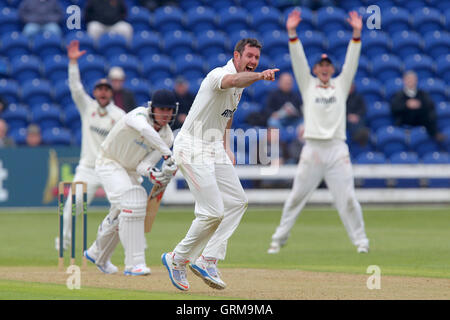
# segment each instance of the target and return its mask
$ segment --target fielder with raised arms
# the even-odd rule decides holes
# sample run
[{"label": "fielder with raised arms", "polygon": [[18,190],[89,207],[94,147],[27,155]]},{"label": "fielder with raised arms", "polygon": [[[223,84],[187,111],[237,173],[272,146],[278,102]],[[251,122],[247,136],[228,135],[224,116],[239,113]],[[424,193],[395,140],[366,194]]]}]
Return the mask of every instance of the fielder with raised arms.
[{"label": "fielder with raised arms", "polygon": [[[82,131],[81,152],[80,159],[73,181],[82,181],[87,183],[87,206],[91,203],[95,195],[96,190],[101,186],[100,180],[95,172],[95,162],[100,146],[113,126],[125,115],[125,112],[113,103],[113,93],[111,84],[105,79],[101,79],[96,82],[93,92],[95,100],[85,91],[80,78],[80,72],[78,66],[78,59],[86,53],[86,50],[79,51],[79,42],[73,39],[67,47],[67,52],[69,60],[68,71],[68,80],[72,98],[80,114],[82,125]],[[71,195],[74,190],[70,190],[68,197],[63,210],[64,218],[64,250],[69,246],[71,237]],[[57,250],[59,250],[59,237],[55,241]],[[82,208],[81,203],[76,208]],[[82,200],[81,195],[77,199]]]},{"label": "fielder with raised arms", "polygon": [[307,201],[323,179],[332,194],[336,207],[350,239],[360,253],[366,253],[369,249],[369,241],[366,236],[361,206],[355,197],[354,183],[352,169],[348,147],[346,143],[346,102],[358,64],[361,47],[362,18],[355,12],[351,12],[347,20],[353,29],[353,34],[348,47],[342,71],[335,79],[331,78],[335,70],[329,57],[324,53],[315,63],[313,69],[315,77],[310,74],[310,69],[302,45],[297,36],[296,29],[302,19],[299,11],[295,10],[289,14],[286,25],[289,37],[289,48],[294,72],[304,103],[304,119],[305,127],[304,136],[306,143],[302,150],[292,189],[284,205],[280,223],[272,237],[272,241],[268,253],[278,253],[289,237],[290,231]]},{"label": "fielder with raised arms", "polygon": [[256,39],[247,38],[239,41],[234,48],[233,58],[224,66],[212,70],[203,81],[185,121],[174,142],[174,157],[181,172],[186,180],[195,200],[195,217],[184,239],[171,252],[162,254],[162,261],[174,286],[181,290],[189,290],[189,284],[186,277],[186,264],[190,261],[191,270],[213,288],[222,289],[226,287],[217,268],[217,262],[225,258],[227,242],[237,227],[247,207],[247,199],[233,165],[235,157],[229,148],[226,130],[231,127],[233,114],[236,110],[244,88],[259,80],[267,80],[274,81],[276,69],[269,69],[262,72],[254,72],[258,65],[262,46]]},{"label": "fielder with raised arms", "polygon": [[[109,262],[115,248],[120,240],[125,250],[125,275],[146,275],[151,273],[150,268],[146,267],[145,254],[144,218],[146,213],[147,195],[146,190],[140,185],[143,181],[142,176],[147,177],[154,184],[166,186],[174,175],[177,169],[170,148],[173,142],[173,135],[170,125],[175,119],[178,107],[174,93],[168,90],[158,90],[153,93],[149,107],[138,107],[124,116],[111,131],[103,143],[96,161],[95,169],[102,183],[111,206],[109,213],[98,228],[97,239],[84,254],[87,259],[96,264],[101,271],[108,274],[117,272],[117,268]],[[163,156],[164,160],[161,170],[154,167]]]}]

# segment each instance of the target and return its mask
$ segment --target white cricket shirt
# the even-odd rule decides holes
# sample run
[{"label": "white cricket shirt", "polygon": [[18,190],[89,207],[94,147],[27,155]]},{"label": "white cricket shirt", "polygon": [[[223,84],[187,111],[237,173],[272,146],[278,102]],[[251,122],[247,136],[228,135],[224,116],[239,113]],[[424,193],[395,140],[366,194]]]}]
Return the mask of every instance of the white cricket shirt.
[{"label": "white cricket shirt", "polygon": [[[149,108],[143,107],[138,107],[126,114],[115,126],[111,131],[102,144],[99,156],[100,161],[109,159],[118,163],[125,169],[132,172],[136,171],[140,174],[145,175],[147,169],[156,165],[163,155],[172,155],[170,148],[173,142],[173,134],[169,125],[166,125],[157,132],[153,127],[153,120],[149,115]],[[141,162],[147,163],[144,169],[138,168]]]},{"label": "white cricket shirt", "polygon": [[182,127],[180,133],[189,135],[205,141],[212,142],[223,141],[223,136],[228,122],[232,117],[237,108],[239,102],[244,88],[236,88],[222,89],[221,84],[223,77],[228,74],[236,74],[237,72],[231,58],[225,66],[216,68],[211,71],[202,82],[198,92]]},{"label": "white cricket shirt", "polygon": [[80,80],[80,75],[78,65],[69,63],[68,72],[69,86],[73,100],[76,106],[79,111],[82,124],[82,136],[81,147],[80,164],[91,168],[95,168],[95,163],[99,150],[100,146],[114,125],[125,115],[124,111],[112,102],[102,109],[96,100],[86,93]]},{"label": "white cricket shirt", "polygon": [[311,75],[310,70],[301,42],[298,40],[289,42],[289,47],[294,74],[302,96],[303,104],[303,110],[305,127],[304,138],[325,140],[334,139],[346,140],[346,102],[358,64],[361,47],[361,42],[352,40],[350,42],[347,49],[345,60],[341,73],[335,78],[330,79],[329,87],[323,87],[319,79]]}]

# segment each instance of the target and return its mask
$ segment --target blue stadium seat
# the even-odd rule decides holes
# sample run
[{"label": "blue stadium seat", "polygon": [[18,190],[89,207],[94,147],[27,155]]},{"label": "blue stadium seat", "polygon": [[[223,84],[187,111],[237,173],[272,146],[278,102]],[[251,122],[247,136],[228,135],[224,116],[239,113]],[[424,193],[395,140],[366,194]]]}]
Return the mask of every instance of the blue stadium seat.
[{"label": "blue stadium seat", "polygon": [[415,127],[410,130],[409,137],[409,143],[410,149],[417,153],[421,157],[428,153],[432,152],[439,151],[439,147],[437,143],[433,138],[429,136],[425,127]]},{"label": "blue stadium seat", "polygon": [[30,120],[30,114],[28,108],[24,105],[12,103],[8,105],[8,106],[3,112],[1,116],[8,124],[9,128],[9,132],[10,132],[19,128],[27,126]]},{"label": "blue stadium seat", "polygon": [[231,51],[229,46],[229,42],[227,36],[223,32],[214,30],[207,30],[197,34],[196,39],[197,37],[197,51],[204,56],[208,57],[222,53],[227,53]]},{"label": "blue stadium seat", "polygon": [[344,60],[347,49],[349,42],[352,37],[352,36],[351,32],[343,30],[332,31],[331,33],[328,37],[328,52],[332,52],[334,56],[335,56],[340,60]]},{"label": "blue stadium seat", "polygon": [[197,55],[188,53],[188,54],[177,57],[175,61],[175,69],[176,67],[175,73],[180,76],[184,76],[187,79],[196,79],[201,78],[205,76],[204,60],[203,60],[202,56]]},{"label": "blue stadium seat", "polygon": [[289,53],[288,44],[287,46],[288,41],[288,37],[287,32],[283,31],[276,30],[269,32],[262,35],[262,39],[263,49],[266,54],[272,57],[280,56],[286,53]]},{"label": "blue stadium seat", "polygon": [[160,36],[157,32],[152,32],[144,30],[134,34],[131,46],[131,51],[136,55],[142,60],[146,57],[150,56],[154,54],[161,54],[162,50],[161,43],[162,45],[162,40]]},{"label": "blue stadium seat", "polygon": [[241,128],[245,130],[246,129],[250,127],[248,123],[247,122],[247,118],[251,113],[256,112],[260,112],[261,110],[260,106],[258,104],[247,102],[241,102],[238,107],[236,111],[234,112],[233,121],[233,128]]},{"label": "blue stadium seat", "polygon": [[389,37],[385,32],[378,30],[374,30],[367,32],[363,32],[362,37],[362,53],[370,59],[376,56],[387,53],[391,53],[391,41]]},{"label": "blue stadium seat", "polygon": [[[398,164],[419,164],[419,159],[416,153],[412,152],[399,152],[390,156],[389,160],[391,164],[395,165]],[[389,185],[398,188],[418,188],[422,185],[420,179],[416,178],[398,178],[394,179],[389,179]]]},{"label": "blue stadium seat", "polygon": [[252,25],[254,30],[260,33],[263,33],[274,30],[282,29],[283,21],[281,19],[282,14],[279,10],[273,7],[265,6],[260,7],[254,7],[251,9],[252,17]]},{"label": "blue stadium seat", "polygon": [[68,77],[68,65],[69,61],[66,55],[61,55],[57,54],[47,57],[44,61],[44,71],[46,78],[50,80],[54,84],[58,83],[67,79]]},{"label": "blue stadium seat", "polygon": [[381,14],[382,14],[381,18],[383,29],[387,31],[390,34],[392,34],[406,30],[410,30],[410,24],[411,20],[409,11],[401,7],[395,7],[395,6],[385,10],[381,10]]},{"label": "blue stadium seat", "polygon": [[173,90],[174,88],[174,81],[173,77],[166,77],[168,78],[163,78],[156,82],[154,84],[152,89],[154,91],[162,89]]},{"label": "blue stadium seat", "polygon": [[403,86],[403,82],[402,78],[398,77],[397,78],[389,79],[386,81],[384,86],[385,88],[385,97],[387,101],[390,101],[394,94],[399,91],[402,90]]},{"label": "blue stadium seat", "polygon": [[[291,61],[290,55],[289,53],[283,54],[285,55],[275,57],[273,64],[274,65],[270,65],[270,67],[275,67],[281,70],[281,72],[289,72],[293,74],[292,66]],[[259,69],[259,66],[258,68],[259,70],[263,70],[264,69]]]},{"label": "blue stadium seat", "polygon": [[404,70],[414,70],[417,74],[419,79],[435,77],[435,69],[434,60],[430,57],[426,55],[415,54],[405,59],[404,64]]},{"label": "blue stadium seat", "polygon": [[58,127],[61,126],[62,122],[61,116],[61,112],[60,108],[54,105],[47,103],[44,103],[36,105],[32,105],[31,110],[31,122],[38,124],[41,128],[42,131],[48,128]]},{"label": "blue stadium seat", "polygon": [[41,57],[41,59],[45,59],[47,57],[59,54],[63,54],[63,50],[62,45],[63,42],[62,37],[51,32],[46,31],[46,32],[37,35],[33,38],[32,43],[32,49],[34,54]]},{"label": "blue stadium seat", "polygon": [[444,28],[443,20],[440,13],[437,9],[428,7],[424,7],[418,9],[413,12],[413,20],[412,18],[414,28],[417,32],[421,34],[425,34],[430,31],[443,30]]},{"label": "blue stadium seat", "polygon": [[188,90],[191,94],[195,95],[197,94],[203,80],[204,80],[203,76],[202,78],[194,79],[190,79],[189,83],[189,87]]},{"label": "blue stadium seat", "polygon": [[217,12],[228,8],[236,5],[236,1],[234,0],[205,0],[203,1],[206,7],[207,6],[208,6],[212,8]]},{"label": "blue stadium seat", "polygon": [[[247,38],[256,38],[260,40],[261,41],[260,36],[259,38],[259,33],[247,30],[239,30],[232,32],[229,37],[229,41],[230,49],[234,49],[234,47],[237,43],[239,41],[242,39]],[[265,49],[266,48],[263,48],[263,52]]]},{"label": "blue stadium seat", "polygon": [[127,17],[127,21],[133,26],[133,32],[137,33],[141,31],[148,30],[150,29],[150,21],[152,17],[152,16],[149,11],[149,10],[144,7],[137,6],[133,6],[129,12]]},{"label": "blue stadium seat", "polygon": [[106,76],[105,69],[106,61],[102,56],[91,54],[86,54],[80,58],[78,62],[80,73],[83,80],[89,83],[97,81],[97,80]]},{"label": "blue stadium seat", "polygon": [[280,128],[280,141],[288,144],[295,140],[297,136],[296,126],[290,125],[285,127]]},{"label": "blue stadium seat", "polygon": [[[383,153],[377,152],[367,151],[369,152],[363,152],[357,156],[354,160],[354,164],[364,165],[385,164],[387,161],[385,156]],[[354,181],[362,188],[386,188],[386,180],[378,178],[369,178],[367,179],[360,179],[360,181]]]},{"label": "blue stadium seat", "polygon": [[366,119],[367,124],[368,124],[372,131],[376,131],[380,128],[392,125],[393,121],[390,107],[388,103],[381,101],[376,102],[367,104]]},{"label": "blue stadium seat", "polygon": [[65,42],[67,46],[72,40],[77,40],[79,43],[80,50],[86,50],[88,54],[95,54],[96,52],[96,46],[94,41],[92,37],[84,31],[80,30],[77,30],[79,31],[68,33],[65,37]]},{"label": "blue stadium seat", "polygon": [[297,9],[301,11],[301,15],[302,21],[301,20],[302,27],[301,25],[301,30],[313,30],[317,29],[316,26],[316,17],[312,10],[307,7],[308,6],[296,7],[292,7],[292,2],[286,1],[289,3],[289,7],[285,9],[284,10],[283,21],[284,23],[287,19],[288,15],[295,9]]},{"label": "blue stadium seat", "polygon": [[111,59],[111,57],[117,56],[123,54],[127,54],[129,50],[128,45],[126,38],[122,35],[115,33],[105,33],[99,38],[97,42],[97,46],[98,52],[102,54],[106,59]]},{"label": "blue stadium seat", "polygon": [[365,77],[369,78],[372,77],[372,66],[371,62],[365,55],[361,55],[359,59],[358,67],[356,75],[355,74],[355,79],[361,79]]},{"label": "blue stadium seat", "polygon": [[14,80],[0,79],[0,95],[9,103],[19,103],[21,99],[20,87],[17,82],[17,81]]},{"label": "blue stadium seat", "polygon": [[52,87],[49,81],[40,79],[34,79],[28,81],[24,83],[22,90],[23,100],[26,103],[30,106],[45,103],[51,103],[53,99],[52,92]]},{"label": "blue stadium seat", "polygon": [[448,92],[448,86],[442,80],[433,78],[427,78],[429,79],[425,79],[419,80],[418,87],[428,92],[431,96],[435,103],[438,103],[442,101],[449,101]]},{"label": "blue stadium seat", "polygon": [[427,54],[435,59],[441,56],[449,53],[450,49],[450,35],[448,32],[435,31],[425,34],[424,38],[424,42]]},{"label": "blue stadium seat", "polygon": [[447,83],[450,83],[450,53],[441,56],[437,58],[436,62],[436,66],[440,67],[439,68],[439,72],[441,76],[442,80],[443,80]]},{"label": "blue stadium seat", "polygon": [[346,12],[341,8],[329,6],[330,7],[323,7],[317,10],[317,24],[324,33],[328,34],[333,31],[340,30],[351,30],[346,20],[348,16]]},{"label": "blue stadium seat", "polygon": [[179,3],[180,8],[184,11],[187,11],[192,8],[196,7],[203,6],[204,2],[203,0],[186,0],[184,1],[179,2]]},{"label": "blue stadium seat", "polygon": [[138,78],[130,78],[130,80],[126,80],[124,86],[133,92],[137,103],[142,106],[146,106],[148,101],[150,100],[151,85],[150,84],[147,80]]},{"label": "blue stadium seat", "polygon": [[42,74],[41,71],[41,61],[38,57],[31,55],[24,55],[13,58],[11,61],[11,73],[18,82],[22,84],[32,79],[41,78]]},{"label": "blue stadium seat", "polygon": [[72,137],[70,131],[67,129],[59,127],[55,127],[51,128],[43,129],[42,136],[42,140],[43,144],[47,145],[56,146],[67,146],[71,145],[72,141]]},{"label": "blue stadium seat", "polygon": [[389,157],[393,154],[398,152],[407,151],[407,140],[405,130],[398,127],[392,126],[383,127],[376,130],[374,138],[377,149],[381,151],[388,157]]},{"label": "blue stadium seat", "polygon": [[82,131],[81,128],[77,130],[73,133],[74,137],[74,144],[78,146],[81,146],[82,138],[82,133],[81,135]]},{"label": "blue stadium seat", "polygon": [[214,10],[208,7],[204,6],[198,6],[196,7],[191,7],[186,13],[186,25],[188,29],[196,34],[206,30],[217,30],[217,21],[216,14]]},{"label": "blue stadium seat", "polygon": [[10,78],[10,68],[9,61],[8,59],[4,57],[0,57],[0,77],[3,78]]},{"label": "blue stadium seat", "polygon": [[269,92],[277,88],[277,83],[274,81],[258,81],[252,85],[253,92],[254,98],[254,102],[256,102],[264,105],[266,101],[267,96]]},{"label": "blue stadium seat", "polygon": [[387,80],[402,76],[403,70],[403,63],[397,56],[388,54],[382,54],[382,55],[374,57],[372,61],[372,71],[374,76],[375,74],[379,81],[383,83]]},{"label": "blue stadium seat", "polygon": [[450,127],[447,127],[443,129],[442,132],[445,137],[445,139],[443,143],[445,148],[448,151],[446,152],[450,152]]},{"label": "blue stadium seat", "polygon": [[194,39],[193,35],[189,32],[179,30],[175,30],[164,34],[164,51],[166,55],[170,56],[174,59],[179,56],[195,52],[194,45]]},{"label": "blue stadium seat", "polygon": [[[308,57],[326,52],[326,49],[324,45],[326,42],[325,38],[322,32],[306,30],[299,32],[298,36],[303,46],[306,56]],[[284,48],[288,48],[288,40],[283,33],[283,37],[277,38],[277,45],[281,46]],[[334,51],[333,54],[334,56]]]},{"label": "blue stadium seat", "polygon": [[68,81],[66,78],[66,81],[62,81],[55,84],[54,87],[54,98],[57,103],[63,106],[65,106],[73,103],[73,102],[70,90],[68,85]]},{"label": "blue stadium seat", "polygon": [[14,130],[10,130],[9,134],[8,135],[15,141],[16,145],[25,145],[26,143],[27,130],[26,127],[22,127]]},{"label": "blue stadium seat", "polygon": [[352,159],[354,159],[361,154],[365,152],[369,152],[374,150],[373,149],[370,143],[367,143],[367,144],[363,146],[356,142],[353,142],[351,139],[351,134],[350,136],[347,132],[347,143],[348,145],[351,158]]},{"label": "blue stadium seat", "polygon": [[221,67],[227,64],[228,60],[232,58],[231,54],[230,56],[229,56],[225,54],[219,54],[208,58],[207,64],[208,66],[208,70],[213,70],[214,68]]},{"label": "blue stadium seat", "polygon": [[[444,12],[445,25],[446,30],[450,30],[450,4],[449,4],[449,8],[448,8],[445,10],[441,10],[441,12]],[[443,3],[447,3],[449,2],[440,2]]]},{"label": "blue stadium seat", "polygon": [[384,93],[382,89],[382,85],[381,82],[373,78],[362,78],[362,79],[355,81],[355,83],[357,91],[363,95],[367,103],[373,103],[377,101],[383,101],[384,99]]},{"label": "blue stadium seat", "polygon": [[126,76],[126,78],[140,78],[141,76],[141,66],[139,61],[135,56],[128,54],[121,54],[121,55],[113,57],[110,59],[109,64],[110,68],[111,68],[115,66],[121,67],[124,71]]},{"label": "blue stadium seat", "polygon": [[251,29],[249,25],[249,14],[247,10],[233,6],[227,8],[221,9],[218,13],[218,19],[220,29],[228,34],[230,34],[235,31],[246,29]]},{"label": "blue stadium seat", "polygon": [[1,47],[2,53],[8,57],[9,59],[13,59],[15,57],[25,55],[29,55],[31,52],[29,46],[29,42],[28,38],[23,35],[22,33],[15,31],[8,33],[2,33],[1,42]]},{"label": "blue stadium seat", "polygon": [[[247,0],[243,1],[240,1],[240,5],[247,10],[250,11],[261,10],[259,9],[268,5],[268,3],[264,0]],[[275,9],[277,9],[274,7],[270,7]]]},{"label": "blue stadium seat", "polygon": [[155,11],[153,17],[153,28],[164,34],[171,31],[180,30],[184,30],[183,23],[183,11],[177,7],[171,6],[164,6],[162,7],[158,7]]},{"label": "blue stadium seat", "polygon": [[447,101],[441,101],[435,105],[436,111],[437,124],[438,130],[442,130],[447,127],[450,127],[450,103]]},{"label": "blue stadium seat", "polygon": [[143,71],[142,69],[143,77],[149,80],[155,85],[158,82],[165,78],[169,78],[173,76],[174,67],[173,66],[172,59],[165,55],[154,54],[146,58],[142,62]]},{"label": "blue stadium seat", "polygon": [[76,105],[71,105],[64,109],[64,116],[63,118],[65,127],[70,128],[71,131],[74,132],[78,129],[81,128],[81,121],[80,114],[78,110],[75,106]]},{"label": "blue stadium seat", "polygon": [[[450,164],[450,156],[448,153],[442,152],[433,152],[425,155],[421,159],[424,164]],[[450,188],[450,178],[431,178],[427,179],[427,187],[430,188]]]},{"label": "blue stadium seat", "polygon": [[403,1],[402,4],[403,7],[411,12],[413,12],[418,9],[421,8],[425,7],[426,5],[425,1],[421,0],[410,0],[406,1]]},{"label": "blue stadium seat", "polygon": [[0,34],[4,34],[10,32],[16,31],[20,31],[20,18],[19,18],[17,10],[14,8],[9,7],[5,7],[0,10]]},{"label": "blue stadium seat", "polygon": [[422,54],[423,43],[420,35],[413,31],[404,30],[396,33],[392,35],[392,49],[400,58],[404,58],[411,55],[416,54]]}]

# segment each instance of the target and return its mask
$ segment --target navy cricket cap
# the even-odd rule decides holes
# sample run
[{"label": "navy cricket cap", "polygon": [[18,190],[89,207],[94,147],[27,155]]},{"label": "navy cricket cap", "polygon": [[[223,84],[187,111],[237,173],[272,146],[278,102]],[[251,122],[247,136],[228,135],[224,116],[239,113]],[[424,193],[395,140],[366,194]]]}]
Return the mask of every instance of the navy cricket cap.
[{"label": "navy cricket cap", "polygon": [[177,104],[176,98],[174,93],[170,90],[164,89],[159,89],[161,90],[156,90],[152,95],[151,101],[152,105],[152,107],[163,108],[170,108],[175,109]]},{"label": "navy cricket cap", "polygon": [[100,79],[95,83],[94,88],[95,89],[99,88],[97,87],[105,86],[109,88],[111,90],[112,90],[112,86],[108,80],[105,78],[101,78],[103,79]]},{"label": "navy cricket cap", "polygon": [[314,65],[316,65],[322,62],[322,61],[326,61],[330,63],[330,64],[334,64],[333,63],[329,56],[325,53],[324,53],[320,55],[319,55],[314,62],[313,66]]}]

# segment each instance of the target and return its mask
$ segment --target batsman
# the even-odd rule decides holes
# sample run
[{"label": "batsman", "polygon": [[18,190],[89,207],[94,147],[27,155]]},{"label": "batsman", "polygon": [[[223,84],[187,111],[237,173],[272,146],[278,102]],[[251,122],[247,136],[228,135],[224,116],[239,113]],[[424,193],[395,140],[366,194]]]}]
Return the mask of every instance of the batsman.
[{"label": "batsman", "polygon": [[[175,120],[178,108],[174,92],[167,90],[157,90],[153,94],[148,107],[138,107],[127,114],[118,122],[108,135],[100,148],[99,154],[96,160],[95,169],[104,187],[105,192],[111,205],[109,213],[99,226],[96,240],[84,254],[87,259],[95,264],[105,274],[115,273],[119,270],[109,261],[120,240],[125,251],[125,267],[124,274],[134,276],[151,274],[150,268],[146,267],[145,253],[146,243],[144,233],[144,222],[146,214],[147,198],[146,190],[140,185],[146,176],[152,183],[164,189],[176,172],[177,168],[170,149],[174,139],[170,126]],[[162,157],[164,161],[160,170],[155,167]]]}]

